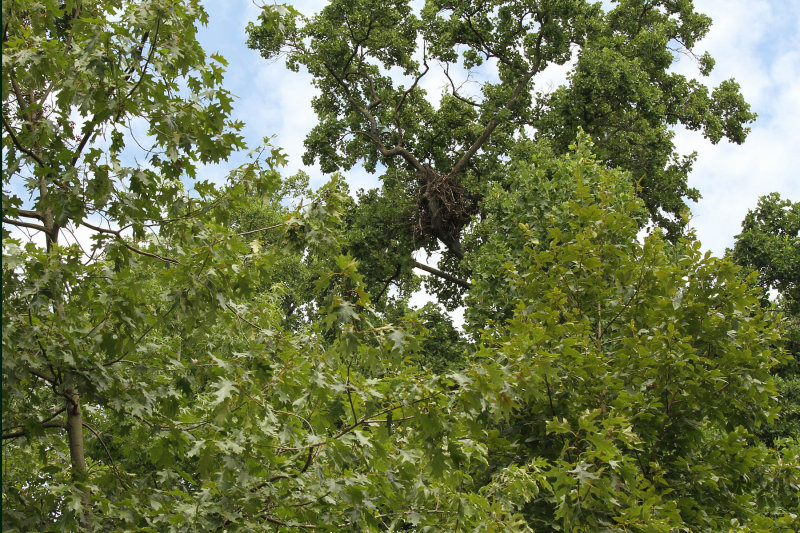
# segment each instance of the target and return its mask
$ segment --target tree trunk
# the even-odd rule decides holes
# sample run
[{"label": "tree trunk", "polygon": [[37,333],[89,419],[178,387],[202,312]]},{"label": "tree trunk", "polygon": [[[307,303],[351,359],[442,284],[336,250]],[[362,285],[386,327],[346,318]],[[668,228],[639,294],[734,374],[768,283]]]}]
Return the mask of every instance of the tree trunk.
[{"label": "tree trunk", "polygon": [[[88,482],[88,476],[87,465],[84,452],[84,441],[82,427],[83,426],[79,392],[71,386],[70,388],[65,389],[67,420],[66,426],[68,438],[73,475],[75,480],[84,483]],[[82,498],[83,511],[82,524],[87,531],[91,530],[90,494],[89,490],[85,488]]]},{"label": "tree trunk", "polygon": [[[82,416],[80,402],[80,396],[77,390],[71,385],[63,390],[66,403],[67,420],[66,425],[73,477],[76,482],[83,484],[88,484],[88,471],[85,456]],[[51,253],[57,243],[60,227],[56,224],[52,208],[48,206],[41,211],[43,224],[46,230],[45,235],[47,253]],[[81,500],[83,508],[83,515],[81,519],[81,524],[85,531],[91,531],[92,525],[90,503],[90,493],[88,488],[84,488]],[[61,287],[53,286],[51,295],[56,319],[63,320],[64,316]],[[42,177],[39,182],[40,194],[40,200],[44,206],[49,195],[48,185],[46,178]],[[38,145],[34,150],[39,151]]]}]

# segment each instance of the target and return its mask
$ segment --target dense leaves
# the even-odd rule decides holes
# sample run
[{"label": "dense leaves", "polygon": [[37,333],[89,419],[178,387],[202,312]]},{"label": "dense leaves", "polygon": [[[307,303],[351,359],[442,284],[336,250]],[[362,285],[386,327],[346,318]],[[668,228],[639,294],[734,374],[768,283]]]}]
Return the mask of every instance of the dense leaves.
[{"label": "dense leaves", "polygon": [[792,357],[788,363],[776,371],[782,407],[780,423],[764,432],[766,440],[789,436],[800,438],[800,204],[783,199],[776,192],[759,199],[757,209],[748,212],[731,254],[733,260],[749,269],[758,272],[758,282],[765,291],[761,301],[766,306],[771,305],[767,297],[769,291],[777,292],[778,300],[771,311],[782,314],[784,327],[780,346],[786,349]]},{"label": "dense leaves", "polygon": [[[522,2],[481,11],[471,4],[429,4],[418,18],[405,4],[335,3],[301,29],[291,8],[267,8],[252,39],[274,54],[295,34],[297,47],[313,43],[320,51],[295,51],[330,87],[319,105],[339,105],[310,136],[321,150],[326,129],[346,115],[355,128],[370,118],[354,106],[366,95],[346,95],[325,61],[359,64],[395,110],[372,106],[387,128],[343,149],[332,136],[320,157],[331,168],[364,159],[387,164],[384,190],[350,195],[342,174],[312,192],[306,175],[282,176],[285,155],[277,147],[261,146],[220,185],[195,179],[197,162],[218,161],[242,144],[222,82],[222,58],[207,61],[193,34],[206,17],[196,2],[4,3],[3,102],[3,529],[11,531],[291,531],[302,529],[329,531],[776,531],[797,529],[800,450],[794,438],[759,440],[778,413],[772,372],[790,359],[777,347],[783,331],[752,276],[730,261],[702,253],[692,234],[674,242],[660,231],[640,232],[652,213],[632,183],[638,169],[616,170],[619,152],[582,134],[550,133],[535,141],[515,136],[519,125],[536,115],[529,92],[508,93],[538,61],[566,62],[576,40],[585,52],[629,28],[622,2],[614,15],[578,2],[543,2],[548,11],[527,13]],[[453,63],[457,46],[502,48],[501,83],[485,85],[484,102],[475,107],[451,93],[436,112],[415,88],[401,97],[374,63],[352,53],[352,41],[328,39],[343,28],[385,66],[418,69],[414,53],[418,32],[442,37],[428,42],[430,57]],[[429,150],[418,175],[425,194],[449,191],[470,204],[461,249],[448,231],[433,236],[451,247],[439,270],[441,300],[413,310],[408,295],[421,284],[411,268],[437,271],[409,255],[448,219],[429,201],[421,219],[413,172],[373,153],[406,127],[409,148]],[[698,89],[694,119],[712,137],[741,134],[736,124]],[[708,27],[687,2],[669,2],[680,18],[653,16],[649,28],[669,24],[688,43]],[[493,139],[457,173],[457,154],[496,112]],[[464,334],[441,309],[466,302]],[[467,66],[476,66],[488,53],[466,53]],[[637,104],[614,119],[646,112]],[[90,237],[67,238],[81,226]],[[434,131],[450,131],[455,137],[431,138]],[[150,132],[142,140],[135,120]]]},{"label": "dense leaves", "polygon": [[[556,153],[565,154],[579,126],[593,138],[599,159],[607,166],[628,169],[651,219],[677,240],[684,229],[687,199],[696,200],[699,194],[686,183],[695,155],[678,155],[672,140],[675,124],[700,131],[714,144],[724,138],[741,144],[754,117],[732,79],[713,89],[669,70],[678,55],[692,56],[695,45],[708,31],[710,19],[696,11],[692,2],[624,0],[605,7],[586,1],[464,1],[430,0],[417,10],[406,0],[367,1],[335,0],[308,20],[286,5],[265,6],[257,22],[250,25],[248,45],[269,59],[285,56],[289,69],[307,68],[320,92],[312,103],[320,121],[306,137],[306,164],[318,160],[324,172],[346,169],[361,161],[369,171],[386,168],[381,198],[396,211],[388,219],[405,223],[391,247],[405,250],[407,256],[419,248],[435,251],[441,243],[447,252],[439,267],[452,277],[464,278],[464,234],[470,235],[470,217],[482,212],[481,201],[495,184],[508,187],[506,161],[521,138],[549,139]],[[566,85],[551,89],[544,84],[548,67],[571,65]],[[428,94],[422,86],[434,75],[446,81],[442,94]],[[709,75],[715,62],[708,56],[694,57],[701,76]],[[381,245],[371,252],[380,255]]]}]

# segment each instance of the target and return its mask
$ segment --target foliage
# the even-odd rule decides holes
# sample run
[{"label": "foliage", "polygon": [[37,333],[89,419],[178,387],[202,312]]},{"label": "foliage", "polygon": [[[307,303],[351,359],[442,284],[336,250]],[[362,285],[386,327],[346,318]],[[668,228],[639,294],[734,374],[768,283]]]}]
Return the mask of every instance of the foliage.
[{"label": "foliage", "polygon": [[757,209],[749,211],[742,224],[742,232],[737,236],[732,256],[737,263],[751,267],[759,273],[759,284],[767,290],[776,289],[784,300],[784,304],[789,312],[796,315],[800,313],[800,202],[794,203],[787,199],[781,199],[779,194],[774,193],[759,198]]},{"label": "foliage", "polygon": [[[752,432],[775,415],[770,396],[776,393],[768,369],[779,362],[770,344],[777,336],[759,303],[758,292],[741,280],[733,263],[702,254],[697,240],[683,240],[676,261],[669,244],[657,233],[637,240],[638,220],[643,212],[628,181],[599,167],[584,144],[566,161],[520,164],[523,187],[497,193],[498,217],[485,225],[509,229],[494,232],[475,268],[479,274],[469,298],[515,303],[510,321],[472,319],[472,326],[495,351],[485,355],[496,367],[490,374],[507,376],[503,395],[495,401],[510,411],[489,448],[516,467],[530,463],[553,471],[547,478],[552,496],[521,508],[535,531],[561,525],[566,530],[597,530],[602,528],[720,530],[729,527],[731,516],[744,523],[763,520],[761,514],[772,495],[771,479],[782,467],[778,458],[752,438]],[[776,508],[793,509],[793,488],[787,488]],[[518,221],[519,213],[529,213],[529,219]],[[540,186],[541,196],[529,194]]]},{"label": "foliage", "polygon": [[[694,154],[682,157],[675,152],[672,127],[678,124],[702,132],[714,144],[724,138],[741,143],[754,116],[732,79],[711,90],[696,80],[669,72],[678,54],[692,56],[694,45],[707,33],[711,19],[695,11],[692,2],[624,0],[606,8],[586,0],[520,1],[469,1],[429,0],[416,11],[408,0],[335,0],[308,20],[288,5],[265,5],[257,22],[248,26],[248,44],[268,59],[285,57],[290,69],[307,68],[320,92],[312,103],[320,121],[307,136],[305,163],[318,160],[324,172],[348,169],[360,161],[369,171],[386,168],[382,207],[394,206],[395,213],[386,218],[405,224],[391,248],[404,249],[407,256],[420,247],[434,252],[441,244],[447,249],[439,268],[450,275],[448,290],[463,292],[467,285],[451,278],[465,279],[464,255],[470,251],[463,241],[474,215],[483,214],[482,201],[494,185],[506,186],[508,156],[522,138],[548,139],[556,153],[566,153],[579,126],[593,138],[599,158],[608,166],[627,169],[652,219],[676,240],[684,229],[687,199],[698,199],[698,192],[686,185]],[[548,67],[572,65],[566,85],[551,91],[539,83]],[[439,65],[447,85],[441,95],[428,95],[423,87]],[[714,66],[712,57],[695,57],[701,75],[707,76]],[[374,240],[385,241],[384,226],[373,228]],[[386,245],[370,251],[378,258]],[[402,280],[402,266],[395,279]]]},{"label": "foliage", "polygon": [[[386,238],[387,228],[409,224],[418,196],[408,193],[405,170],[391,164],[383,193],[365,192],[354,202],[341,175],[312,192],[303,173],[286,179],[279,172],[286,158],[278,148],[260,148],[221,185],[195,180],[196,163],[223,159],[242,143],[228,117],[231,97],[220,86],[222,58],[208,65],[193,30],[206,16],[196,2],[93,3],[4,3],[3,169],[3,529],[11,531],[245,531],[315,529],[325,531],[554,531],[797,530],[800,449],[796,441],[776,439],[768,448],[753,435],[776,416],[772,370],[787,359],[773,348],[781,332],[759,301],[760,291],[732,262],[703,254],[692,236],[673,244],[660,231],[638,238],[648,211],[627,172],[608,169],[607,155],[584,134],[564,153],[557,140],[515,140],[506,154],[495,137],[475,163],[493,150],[505,177],[480,184],[475,206],[482,211],[463,240],[470,253],[446,255],[444,278],[459,287],[442,302],[452,307],[465,293],[468,338],[435,303],[412,311],[406,297],[417,283],[407,251],[423,236],[405,226],[396,240]],[[380,20],[404,24],[376,31],[374,39],[410,39],[418,29],[403,3]],[[431,10],[423,18],[457,41],[471,33]],[[335,2],[317,23],[377,13],[368,3],[353,13]],[[279,31],[300,31],[289,8],[264,11]],[[133,119],[147,124],[154,150],[135,151]],[[564,59],[559,23],[546,28],[549,55]],[[383,62],[404,63],[402,48],[375,46]],[[65,237],[79,226],[91,230],[91,249]],[[569,22],[578,3],[546,4]],[[502,102],[503,83],[488,88],[486,102]],[[263,35],[262,45],[275,51],[285,40]],[[25,242],[19,228],[36,231],[44,240]],[[440,173],[423,178],[448,189]],[[506,11],[498,10],[497,24],[509,24]],[[603,18],[579,19],[589,28]]]},{"label": "foliage", "polygon": [[783,346],[794,357],[787,365],[777,370],[781,404],[780,421],[773,427],[764,432],[764,438],[769,442],[782,437],[800,438],[800,204],[783,199],[776,193],[759,198],[757,209],[748,212],[742,224],[742,231],[736,238],[735,246],[730,254],[734,261],[757,272],[759,283],[764,290],[763,303],[768,306],[767,291],[775,290],[779,298],[774,310],[782,314],[784,319]]}]

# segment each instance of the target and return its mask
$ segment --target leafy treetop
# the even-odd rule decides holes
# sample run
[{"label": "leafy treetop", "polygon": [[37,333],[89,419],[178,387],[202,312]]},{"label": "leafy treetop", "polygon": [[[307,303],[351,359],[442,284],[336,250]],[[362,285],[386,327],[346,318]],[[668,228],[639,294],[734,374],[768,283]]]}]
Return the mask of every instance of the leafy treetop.
[{"label": "leafy treetop", "polygon": [[[693,157],[678,158],[670,127],[678,124],[700,131],[715,144],[724,137],[740,144],[754,116],[731,79],[711,91],[701,83],[668,71],[678,53],[692,54],[693,47],[708,31],[711,19],[695,11],[692,0],[670,1],[621,0],[608,10],[586,0],[508,1],[427,1],[419,12],[406,0],[335,0],[309,20],[287,5],[266,6],[249,31],[248,45],[260,51],[265,58],[286,57],[289,68],[307,67],[321,93],[312,103],[320,122],[306,137],[306,164],[318,159],[324,172],[350,168],[359,160],[372,172],[379,164],[404,171],[405,188],[417,204],[412,216],[417,246],[435,249],[439,240],[459,259],[464,253],[460,236],[491,183],[503,181],[503,164],[520,135],[549,140],[563,154],[579,126],[589,133],[604,164],[630,170],[651,217],[677,238],[684,223],[685,198],[697,199],[698,193],[686,184]],[[535,82],[547,66],[573,63],[566,85],[549,93]],[[430,101],[420,83],[438,63],[448,84],[437,105]],[[478,92],[465,90],[462,80],[487,80],[482,65],[496,66],[497,79],[480,82]],[[701,75],[709,74],[714,60],[706,55],[697,59]]]}]

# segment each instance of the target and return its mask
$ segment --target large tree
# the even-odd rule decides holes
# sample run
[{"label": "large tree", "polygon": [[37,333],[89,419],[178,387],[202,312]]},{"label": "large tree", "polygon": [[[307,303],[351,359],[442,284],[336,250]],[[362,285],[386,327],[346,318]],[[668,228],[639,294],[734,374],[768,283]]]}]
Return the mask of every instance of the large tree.
[{"label": "large tree", "polygon": [[[236,131],[242,125],[228,120],[232,98],[221,86],[222,60],[207,57],[196,39],[196,25],[207,18],[198,1],[99,2],[14,0],[2,3],[2,140],[3,150],[2,195],[4,268],[3,345],[3,440],[54,433],[63,436],[63,446],[52,444],[50,448],[67,454],[78,495],[77,511],[84,528],[91,525],[89,469],[94,465],[87,456],[86,430],[95,432],[85,413],[85,405],[106,404],[113,395],[120,399],[137,389],[135,376],[118,370],[123,361],[136,358],[149,331],[201,287],[198,248],[215,241],[213,229],[199,235],[190,234],[196,207],[186,193],[181,179],[194,177],[197,163],[219,161],[244,144]],[[156,287],[160,298],[140,293],[142,280],[124,266],[137,257],[176,266],[174,284]],[[148,250],[145,235],[161,225],[163,235],[178,234],[185,247],[170,254]],[[78,230],[90,230],[92,244],[78,242],[68,236]],[[52,518],[70,519],[63,509],[46,511]],[[24,244],[23,232],[29,232],[42,245]],[[140,123],[146,124],[145,135],[134,136]],[[106,242],[104,262],[94,260]]]},{"label": "large tree", "polygon": [[[750,270],[757,272],[759,285],[763,288],[762,304],[773,307],[772,311],[782,318],[784,326],[782,340],[779,346],[787,350],[792,358],[787,364],[776,371],[782,409],[779,422],[762,433],[769,442],[781,437],[800,438],[800,203],[783,198],[776,192],[759,198],[757,207],[749,211],[742,223],[742,231],[736,238],[734,248],[728,252],[734,261]],[[769,295],[774,290],[777,302],[770,302]]]},{"label": "large tree", "polygon": [[[378,207],[372,213],[354,206],[340,175],[312,194],[301,177],[282,179],[280,149],[263,150],[230,174],[224,186],[193,180],[196,162],[223,158],[241,142],[227,118],[230,96],[220,88],[222,59],[208,65],[192,31],[205,17],[197,3],[153,0],[133,3],[4,3],[4,25],[3,138],[3,529],[13,531],[230,531],[294,530],[573,531],[775,530],[797,528],[798,449],[787,441],[766,447],[751,434],[774,417],[772,370],[782,359],[772,346],[778,334],[754,287],[731,262],[701,254],[693,237],[674,244],[658,232],[640,241],[639,226],[649,216],[627,173],[607,168],[584,135],[565,154],[552,142],[512,142],[504,178],[481,184],[481,214],[465,241],[471,278],[467,317],[474,341],[466,341],[431,307],[413,313],[403,301],[370,301],[388,292],[396,253],[385,247],[383,266],[369,254],[369,224],[404,221],[388,197],[366,192],[360,202]],[[136,119],[151,131],[144,151],[135,150],[134,133],[125,119]],[[79,226],[89,231],[92,243],[66,237]],[[404,173],[395,168],[395,186],[404,189]],[[27,243],[23,229],[41,237]]]},{"label": "large tree", "polygon": [[[402,273],[414,262],[402,259],[420,247],[436,251],[441,243],[456,261],[446,259],[443,279],[465,289],[455,263],[465,255],[463,235],[491,184],[503,182],[515,143],[526,136],[550,140],[558,153],[565,153],[579,126],[593,137],[598,155],[607,166],[629,169],[652,219],[677,238],[683,229],[687,199],[697,200],[698,193],[686,184],[694,156],[679,157],[674,148],[672,127],[678,125],[702,132],[714,144],[724,138],[741,143],[754,116],[731,79],[713,89],[669,70],[680,53],[696,59],[700,75],[708,75],[715,64],[710,56],[693,56],[694,45],[709,31],[710,18],[695,11],[692,1],[623,0],[607,9],[586,0],[427,1],[421,11],[415,11],[408,0],[335,0],[308,20],[289,6],[265,6],[257,22],[249,27],[249,45],[268,59],[284,56],[290,69],[307,68],[321,93],[312,102],[320,121],[307,136],[305,162],[319,161],[324,172],[350,168],[360,161],[370,172],[385,166],[383,195],[396,212],[377,232],[386,241],[396,240],[405,250],[393,256]],[[548,66],[572,64],[566,85],[553,90],[538,82]],[[436,103],[422,88],[425,77],[438,74],[449,84]],[[387,241],[377,252],[396,247]]]}]

